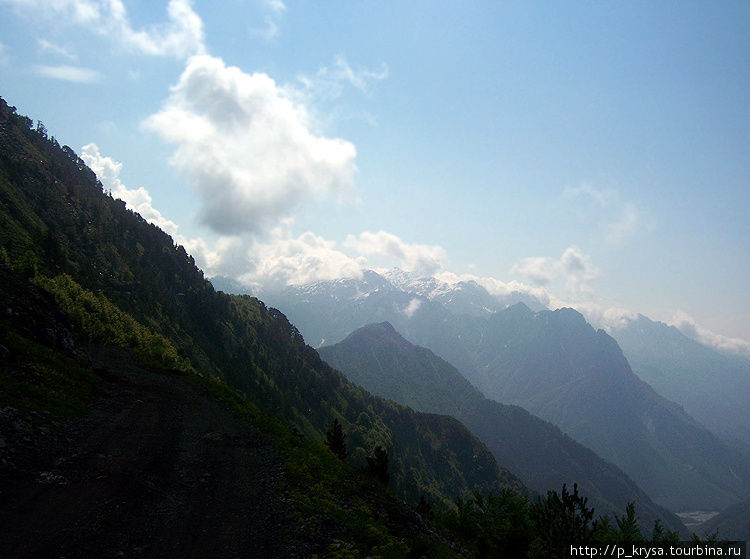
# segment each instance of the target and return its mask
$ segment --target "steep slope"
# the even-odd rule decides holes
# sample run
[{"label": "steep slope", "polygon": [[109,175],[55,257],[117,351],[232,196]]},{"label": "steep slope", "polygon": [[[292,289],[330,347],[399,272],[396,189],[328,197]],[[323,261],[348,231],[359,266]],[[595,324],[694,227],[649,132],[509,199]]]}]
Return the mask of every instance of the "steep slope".
[{"label": "steep slope", "polygon": [[280,418],[305,436],[320,441],[335,417],[345,425],[353,451],[352,462],[361,465],[378,444],[389,450],[393,489],[413,500],[426,493],[437,499],[451,499],[454,495],[521,486],[515,478],[500,469],[489,451],[455,419],[416,412],[369,395],[325,364],[281,313],[250,297],[232,297],[215,291],[181,246],[175,246],[169,236],[102,192],[101,184],[69,147],[60,148],[55,140],[29,128],[30,120],[19,116],[3,101],[0,105],[0,247],[4,258],[20,273],[51,277],[66,273],[86,291],[99,295],[169,341],[196,370],[222,379],[246,394],[257,407]]},{"label": "steep slope", "polygon": [[504,405],[487,399],[451,366],[428,349],[412,345],[387,322],[366,326],[354,332],[337,345],[320,348],[320,354],[328,363],[344,372],[350,379],[376,394],[410,406],[417,410],[452,415],[464,423],[485,442],[498,460],[520,476],[526,485],[543,494],[564,484],[571,486],[576,482],[600,514],[621,514],[628,502],[635,502],[644,526],[652,526],[657,517],[663,519],[671,530],[681,529],[680,521],[671,513],[655,504],[621,471],[560,432],[558,428],[531,415],[520,407]]},{"label": "steep slope", "polygon": [[738,440],[750,449],[750,416],[745,408],[750,400],[750,360],[739,356],[726,355],[687,337],[676,328],[640,316],[610,331],[611,335],[617,340],[635,373],[654,388],[659,393],[683,406],[688,413],[714,432],[730,440]]},{"label": "steep slope", "polygon": [[300,557],[336,555],[331,543],[352,553],[405,556],[410,548],[449,557],[455,555],[413,511],[387,493],[382,485],[337,459],[321,445],[304,441],[220,382],[168,367],[161,350],[168,346],[147,343],[155,334],[115,345],[84,346],[73,342],[97,334],[97,320],[105,315],[117,332],[126,330],[133,320],[107,306],[80,308],[73,318],[58,307],[53,297],[0,264],[0,296],[5,304],[0,319],[0,520],[0,555],[5,558],[72,557]]}]

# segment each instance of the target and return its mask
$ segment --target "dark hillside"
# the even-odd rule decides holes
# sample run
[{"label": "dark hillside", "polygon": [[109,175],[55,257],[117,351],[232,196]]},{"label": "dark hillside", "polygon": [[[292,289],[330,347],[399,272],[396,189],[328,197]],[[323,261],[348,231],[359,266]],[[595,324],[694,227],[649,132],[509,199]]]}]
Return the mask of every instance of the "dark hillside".
[{"label": "dark hillside", "polygon": [[[114,345],[78,346],[73,342],[94,332],[90,327],[80,330],[77,316],[70,318],[49,295],[0,264],[0,293],[5,304],[0,319],[0,530],[0,556],[11,558],[70,557],[300,557],[336,555],[336,549],[367,553],[378,548],[383,556],[405,557],[410,548],[451,557],[455,554],[411,509],[389,495],[379,483],[342,462],[321,445],[304,441],[221,383],[177,370],[142,365],[144,335],[130,349]],[[127,317],[109,314],[116,326],[123,327]],[[89,324],[96,322],[95,310],[88,314]],[[156,362],[169,353],[150,356]]]},{"label": "dark hillside", "polygon": [[376,446],[383,445],[391,454],[392,485],[399,493],[416,500],[422,492],[438,499],[520,485],[514,477],[499,469],[490,452],[455,419],[418,413],[367,394],[325,364],[279,311],[270,309],[257,299],[217,293],[182,247],[175,245],[170,237],[103,192],[100,182],[69,147],[62,147],[42,129],[31,129],[31,121],[2,102],[0,106],[0,249],[3,257],[19,275],[53,278],[65,273],[86,291],[100,295],[144,326],[163,336],[196,371],[218,377],[244,392],[257,407],[281,418],[306,436],[319,441],[335,417],[342,422],[352,449],[352,463],[361,465]]}]

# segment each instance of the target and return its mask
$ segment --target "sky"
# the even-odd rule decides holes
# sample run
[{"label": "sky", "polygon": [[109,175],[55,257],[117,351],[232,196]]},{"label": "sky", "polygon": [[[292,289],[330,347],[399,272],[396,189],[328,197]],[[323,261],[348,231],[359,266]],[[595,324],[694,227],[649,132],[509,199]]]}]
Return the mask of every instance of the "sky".
[{"label": "sky", "polygon": [[536,294],[551,306],[574,306],[599,325],[638,313],[679,326],[718,346],[750,350],[750,2],[297,2],[290,0],[162,1],[130,0],[0,0],[0,95],[78,153],[97,174],[105,187],[183,244],[209,276],[227,275],[251,287],[356,276],[364,270],[394,267],[451,281],[474,279],[495,293],[520,290]]}]

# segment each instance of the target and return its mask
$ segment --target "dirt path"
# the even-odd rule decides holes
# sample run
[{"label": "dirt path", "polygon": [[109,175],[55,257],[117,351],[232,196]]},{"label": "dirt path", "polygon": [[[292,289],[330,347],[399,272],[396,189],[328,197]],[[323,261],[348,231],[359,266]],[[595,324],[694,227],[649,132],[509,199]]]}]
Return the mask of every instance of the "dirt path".
[{"label": "dirt path", "polygon": [[126,355],[113,350],[100,349],[98,366],[105,371],[100,396],[90,413],[48,436],[45,444],[26,451],[24,466],[0,482],[0,557],[16,558],[71,557],[277,557],[290,555],[293,520],[283,497],[283,462],[268,438],[186,377],[150,372],[134,366]]}]

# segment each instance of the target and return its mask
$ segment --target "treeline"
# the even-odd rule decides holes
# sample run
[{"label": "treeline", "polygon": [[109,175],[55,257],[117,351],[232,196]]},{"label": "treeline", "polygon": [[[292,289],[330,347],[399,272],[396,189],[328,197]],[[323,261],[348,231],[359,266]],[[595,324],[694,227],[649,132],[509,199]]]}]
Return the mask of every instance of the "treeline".
[{"label": "treeline", "polygon": [[457,543],[477,557],[506,557],[557,558],[570,557],[570,546],[624,543],[675,543],[679,541],[679,533],[665,530],[660,520],[656,521],[650,537],[641,531],[633,502],[628,504],[622,516],[615,516],[614,522],[607,516],[595,517],[595,510],[587,505],[587,499],[579,494],[577,484],[571,493],[565,484],[560,492],[550,490],[546,496],[531,499],[508,489],[496,495],[482,495],[477,493],[470,499],[456,499],[455,507],[438,506],[433,508],[421,503],[422,512],[431,523],[454,535]]},{"label": "treeline", "polygon": [[[560,492],[550,490],[546,496],[533,498],[511,489],[505,489],[496,495],[477,492],[469,499],[458,497],[451,506],[443,501],[432,504],[423,494],[415,508],[423,518],[474,557],[525,557],[535,559],[551,559],[569,557],[571,546],[592,546],[612,544],[677,544],[680,540],[679,532],[666,530],[661,521],[656,519],[650,534],[645,534],[640,526],[634,502],[628,503],[622,516],[616,515],[613,520],[606,516],[596,516],[593,508],[588,505],[588,499],[579,493],[578,485],[574,483],[572,493],[565,484]],[[349,456],[345,434],[339,422],[335,419],[326,435],[325,444],[334,455],[345,461]],[[373,457],[368,457],[368,465],[363,471],[388,486],[388,453],[378,446]],[[701,543],[701,538],[694,534],[693,541]],[[705,540],[711,542],[717,539],[715,534]]]}]

